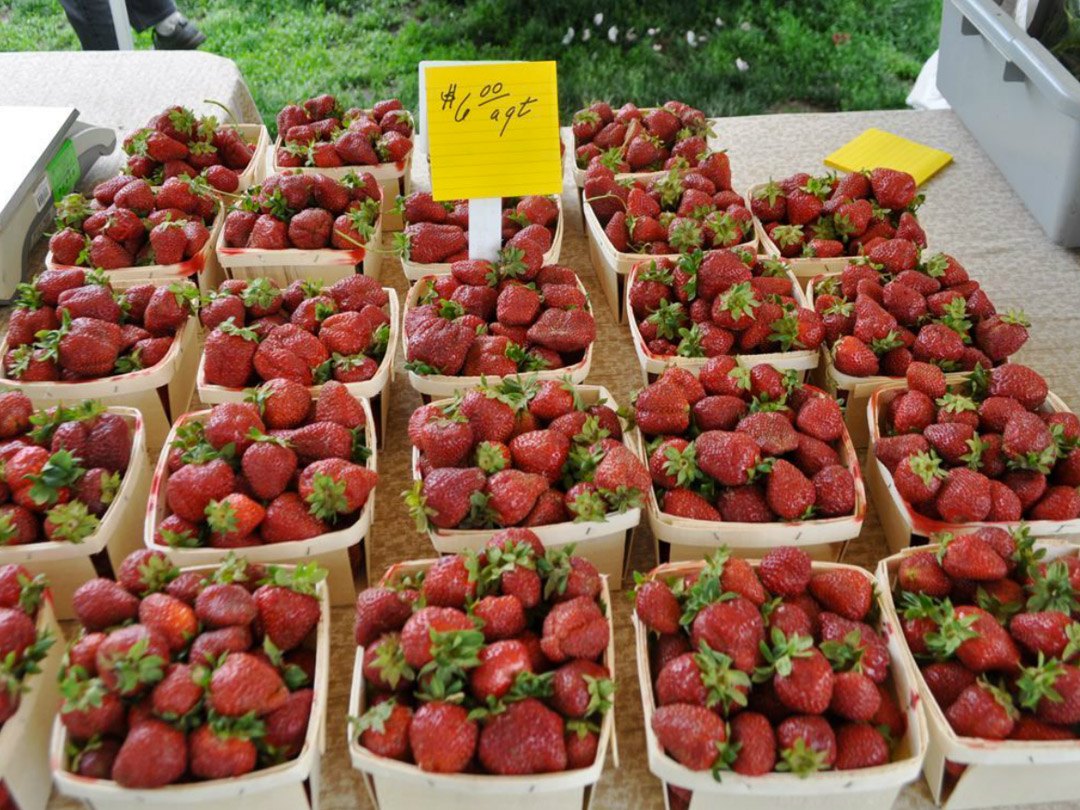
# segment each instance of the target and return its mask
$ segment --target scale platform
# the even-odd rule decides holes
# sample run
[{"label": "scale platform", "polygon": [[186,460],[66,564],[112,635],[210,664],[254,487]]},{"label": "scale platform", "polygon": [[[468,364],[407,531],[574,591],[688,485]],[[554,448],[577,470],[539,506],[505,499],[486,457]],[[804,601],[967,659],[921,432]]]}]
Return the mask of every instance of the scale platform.
[{"label": "scale platform", "polygon": [[116,133],[111,129],[91,125],[78,120],[79,112],[75,107],[32,107],[0,106],[0,119],[18,124],[0,129],[0,153],[6,156],[0,164],[0,301],[9,301],[14,296],[16,285],[42,268],[31,267],[30,254],[34,244],[53,222],[53,202],[71,191],[99,157],[111,153],[116,145]]}]

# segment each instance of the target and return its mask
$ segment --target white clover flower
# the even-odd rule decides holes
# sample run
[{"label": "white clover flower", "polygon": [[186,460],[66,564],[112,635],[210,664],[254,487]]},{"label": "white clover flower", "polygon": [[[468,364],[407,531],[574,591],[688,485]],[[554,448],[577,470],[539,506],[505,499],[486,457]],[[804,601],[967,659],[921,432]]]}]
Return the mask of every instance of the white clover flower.
[{"label": "white clover flower", "polygon": [[657,43],[652,45],[652,49],[656,52],[658,52],[662,50],[662,45],[659,43]]},{"label": "white clover flower", "polygon": [[607,37],[610,42],[614,43],[618,41],[619,30],[617,26],[611,25],[607,32]]},{"label": "white clover flower", "polygon": [[587,28],[582,32],[581,41],[586,42],[591,39],[591,29]]},{"label": "white clover flower", "polygon": [[737,58],[735,61],[735,66],[739,72],[745,72],[749,70],[749,65],[746,61],[741,58]]},{"label": "white clover flower", "polygon": [[752,28],[752,27],[749,21],[743,21],[739,26],[741,30],[745,32],[749,32]]},{"label": "white clover flower", "polygon": [[651,37],[658,33],[660,30],[659,28],[651,27],[647,29],[647,35]]},{"label": "white clover flower", "polygon": [[691,47],[696,47],[697,43],[697,38],[695,32],[691,30],[688,30],[685,35],[686,40],[687,44]]},{"label": "white clover flower", "polygon": [[630,28],[625,34],[625,39],[629,42],[633,42],[637,40],[638,36],[634,28]]},{"label": "white clover flower", "polygon": [[575,30],[571,25],[567,30],[562,40],[562,44],[565,46],[570,44],[573,40],[575,36]]},{"label": "white clover flower", "polygon": [[725,24],[724,20],[720,17],[716,17],[714,22],[715,22],[716,27],[721,28],[725,26]]},{"label": "white clover flower", "polygon": [[595,25],[598,26],[602,25],[604,18],[604,14],[599,12],[594,15],[593,20]]}]

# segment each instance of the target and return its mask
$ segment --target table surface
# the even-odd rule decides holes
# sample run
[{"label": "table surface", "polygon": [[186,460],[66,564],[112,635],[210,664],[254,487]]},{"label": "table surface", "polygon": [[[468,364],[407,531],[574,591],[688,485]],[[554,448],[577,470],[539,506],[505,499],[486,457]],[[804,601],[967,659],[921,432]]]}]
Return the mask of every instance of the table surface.
[{"label": "table surface", "polygon": [[[919,214],[932,247],[952,253],[982,283],[1000,310],[1022,306],[1034,322],[1029,342],[1016,359],[1039,370],[1067,403],[1080,402],[1080,340],[1068,324],[1074,319],[1080,255],[1052,245],[969,133],[951,112],[878,111],[857,113],[759,116],[720,120],[714,145],[729,150],[736,189],[801,170],[820,170],[822,157],[867,128],[878,127],[950,152],[956,161],[925,186],[927,202]],[[619,690],[616,703],[620,769],[609,766],[597,789],[594,808],[662,808],[661,784],[648,773],[630,622],[630,602],[614,598]],[[416,533],[398,496],[410,483],[408,439],[403,428],[421,398],[409,388],[399,352],[396,379],[392,384],[387,445],[379,456],[380,493],[377,516],[368,538],[375,575],[395,561],[433,556],[427,537]],[[589,382],[607,387],[618,402],[625,403],[642,381],[627,327],[615,324],[591,267],[572,182],[568,181],[564,197],[567,219],[560,263],[574,267],[591,293],[599,333]],[[321,801],[323,810],[372,807],[358,774],[351,769],[345,742],[347,703],[353,662],[352,617],[350,609],[334,609],[326,755],[323,759]],[[875,509],[871,506],[861,536],[850,544],[844,561],[872,568],[887,552]],[[162,99],[159,87],[152,102],[140,98],[135,117],[109,118],[124,112],[111,104],[115,88],[105,87],[83,111],[100,110],[103,116],[97,123],[114,122],[129,129],[175,98]],[[632,570],[646,570],[654,564],[651,533],[645,525],[636,531],[629,559]],[[903,792],[895,807],[912,810],[931,807],[926,786],[920,781]],[[395,258],[387,257],[382,264],[382,281],[403,296],[408,286]],[[0,103],[18,104],[18,80],[0,85]],[[76,103],[54,86],[40,103]],[[25,71],[23,61],[40,55],[20,54],[17,62],[0,54],[0,71],[11,64]],[[78,804],[54,795],[50,810],[74,808]],[[83,61],[78,64],[99,69],[118,57]],[[42,70],[48,60],[41,59],[32,67]],[[234,98],[245,95],[233,86]],[[192,92],[192,100],[208,97]]]}]

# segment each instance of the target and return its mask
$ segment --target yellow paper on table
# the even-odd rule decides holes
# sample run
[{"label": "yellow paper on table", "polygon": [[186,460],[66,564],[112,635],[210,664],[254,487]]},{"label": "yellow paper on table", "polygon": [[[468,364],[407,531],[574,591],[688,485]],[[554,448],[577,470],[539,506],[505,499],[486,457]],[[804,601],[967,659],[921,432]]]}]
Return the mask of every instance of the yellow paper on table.
[{"label": "yellow paper on table", "polygon": [[952,156],[945,152],[884,131],[872,128],[867,130],[825,158],[824,163],[829,167],[847,172],[851,172],[882,167],[905,171],[912,175],[919,186],[952,161]]},{"label": "yellow paper on table", "polygon": [[509,63],[429,67],[426,72],[426,121],[434,199],[483,198],[561,193],[562,185],[556,62],[519,62]]}]

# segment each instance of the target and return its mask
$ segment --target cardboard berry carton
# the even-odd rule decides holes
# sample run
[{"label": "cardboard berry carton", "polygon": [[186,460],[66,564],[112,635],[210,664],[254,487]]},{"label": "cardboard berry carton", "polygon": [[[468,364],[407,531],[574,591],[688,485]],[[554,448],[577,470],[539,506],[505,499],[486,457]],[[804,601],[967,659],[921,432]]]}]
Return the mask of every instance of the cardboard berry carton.
[{"label": "cardboard berry carton", "polygon": [[[93,806],[126,809],[150,805],[183,808],[223,806],[252,809],[316,808],[328,691],[330,609],[324,571],[310,562],[294,566],[262,566],[234,556],[218,566],[176,569],[161,554],[143,549],[118,570],[118,580],[92,579],[81,588],[78,601],[81,631],[69,647],[61,688],[63,699],[52,727],[51,768],[59,791]],[[182,714],[184,723],[171,724],[159,718]],[[124,626],[114,626],[117,617],[125,617]]]},{"label": "cardboard berry carton", "polygon": [[867,427],[862,418],[866,399],[875,388],[903,377],[911,361],[929,362],[941,367],[955,383],[979,364],[988,368],[1004,363],[1026,343],[1030,324],[1022,311],[997,312],[986,292],[956,259],[943,253],[925,257],[908,250],[888,253],[896,239],[881,245],[885,252],[871,251],[871,256],[850,260],[840,271],[815,277],[807,289],[807,301],[825,321],[827,334],[823,349],[823,385],[845,397],[849,426],[858,446],[865,444]]},{"label": "cardboard berry carton", "polygon": [[803,284],[819,273],[844,268],[844,258],[866,253],[881,246],[877,239],[887,242],[896,239],[906,242],[905,250],[926,248],[927,237],[915,216],[924,196],[918,193],[914,178],[904,172],[883,168],[837,176],[831,174],[816,177],[800,172],[784,179],[751,186],[747,195],[754,218],[754,227],[765,253],[791,259],[794,273]]},{"label": "cardboard berry carton", "polygon": [[805,372],[816,367],[820,359],[819,346],[825,334],[819,315],[807,307],[801,290],[785,262],[739,252],[722,250],[682,255],[674,262],[664,257],[639,261],[629,274],[626,307],[633,342],[647,385],[672,364],[696,373],[711,356],[732,354],[743,367],[765,362],[779,369],[792,369]]},{"label": "cardboard berry carton", "polygon": [[45,263],[47,269],[101,268],[114,280],[131,282],[178,281],[190,277],[204,287],[219,282],[221,272],[214,255],[214,243],[223,219],[223,205],[205,177],[170,176],[155,188],[146,180],[128,175],[120,175],[97,184],[90,197],[70,193],[56,204],[55,230],[50,238]]},{"label": "cardboard berry carton", "polygon": [[[666,807],[693,810],[720,805],[738,810],[765,810],[790,802],[814,810],[890,808],[903,786],[918,777],[927,745],[926,727],[913,685],[914,675],[902,653],[899,633],[873,589],[873,575],[858,567],[812,561],[796,549],[780,546],[758,562],[729,557],[724,549],[705,561],[666,564],[639,578],[633,622],[650,771],[664,782]],[[744,635],[728,632],[738,624]]]},{"label": "cardboard berry carton", "polygon": [[332,283],[355,273],[359,267],[365,275],[376,276],[379,270],[382,217],[380,208],[383,191],[371,173],[350,172],[339,178],[317,173],[302,174],[296,170],[287,170],[269,176],[260,184],[249,189],[229,207],[215,244],[218,260],[232,279],[270,278],[285,287],[294,280],[315,280]]},{"label": "cardboard berry carton", "polygon": [[[1075,669],[1074,631],[1077,546],[1053,538],[1035,541],[1022,525],[1009,532],[998,528],[942,535],[947,544],[906,549],[878,563],[877,586],[889,621],[903,630],[895,634],[913,675],[929,730],[929,745],[923,768],[934,802],[948,810],[1054,802],[1070,807],[1080,799],[1080,742],[1068,724]],[[978,578],[961,582],[959,576]]]},{"label": "cardboard berry carton", "polygon": [[635,176],[668,169],[683,165],[696,166],[701,155],[708,152],[707,138],[713,135],[713,119],[708,119],[703,112],[682,102],[672,100],[659,107],[640,107],[629,101],[616,111],[606,102],[596,102],[574,113],[571,123],[573,174],[578,189],[584,186],[587,170],[595,161],[621,175]]},{"label": "cardboard berry carton", "polygon": [[145,126],[135,130],[125,137],[122,147],[127,156],[125,175],[146,180],[156,187],[172,176],[200,176],[206,179],[214,191],[226,196],[245,189],[259,180],[264,172],[268,134],[264,124],[222,123],[214,115],[198,116],[190,109],[175,104],[152,117]]},{"label": "cardboard berry carton", "polygon": [[[436,801],[445,806],[497,810],[509,802],[527,809],[590,808],[608,751],[615,748],[612,672],[615,664],[610,596],[606,576],[584,575],[567,554],[546,549],[531,531],[511,530],[493,537],[486,554],[407,562],[391,566],[379,585],[362,593],[357,601],[357,647],[350,700],[349,750],[354,768],[361,772],[375,808],[398,810]],[[465,605],[447,597],[475,562],[487,595],[476,602],[506,612],[489,614],[489,637],[498,621],[503,639],[487,638],[459,608]],[[427,651],[415,640],[433,614],[445,629]],[[430,686],[439,696],[434,702],[413,704],[420,672],[431,677]],[[458,607],[430,607],[413,612],[404,595],[442,593],[427,600]],[[532,625],[525,627],[519,595],[539,599]],[[567,622],[579,622],[574,649],[561,647]],[[504,584],[514,575],[519,586],[530,578],[537,589],[515,590]],[[397,697],[385,702],[388,677],[398,686]],[[533,726],[535,733],[521,733],[522,723]],[[422,664],[435,651],[438,660]],[[496,562],[494,547],[503,551]],[[499,574],[499,567],[517,572]]]},{"label": "cardboard berry carton", "polygon": [[[353,274],[327,286],[319,281],[295,281],[283,288],[270,278],[230,279],[208,295],[199,319],[208,332],[196,377],[199,396],[203,403],[240,402],[253,395],[251,387],[279,378],[306,387],[312,398],[317,398],[323,384],[331,379],[344,384],[352,395],[369,399],[376,418],[379,441],[387,418],[389,395],[401,323],[396,292],[367,277]],[[276,327],[289,325],[271,337]]]},{"label": "cardboard berry carton", "polygon": [[401,230],[401,216],[393,211],[395,198],[410,193],[413,144],[413,118],[397,98],[377,101],[369,111],[350,106],[347,110],[334,96],[323,94],[308,99],[301,104],[286,105],[277,116],[278,137],[268,153],[269,172],[274,173],[287,169],[295,169],[303,173],[321,173],[339,179],[360,167],[374,176],[383,190],[382,201],[383,226],[387,230]]},{"label": "cardboard berry carton", "polygon": [[711,358],[696,377],[685,369],[669,368],[658,380],[638,393],[635,405],[635,423],[642,436],[641,457],[650,469],[653,484],[647,499],[649,521],[658,544],[658,559],[680,560],[699,559],[704,551],[724,544],[742,556],[755,556],[779,544],[797,546],[819,559],[834,561],[841,557],[848,541],[859,536],[868,506],[858,460],[837,404],[829,395],[765,364],[743,369],[730,357]]},{"label": "cardboard berry carton", "polygon": [[626,549],[640,518],[648,474],[637,457],[637,433],[618,414],[618,406],[605,388],[526,377],[472,389],[453,399],[436,401],[413,412],[408,429],[413,446],[413,488],[405,499],[420,531],[425,531],[439,553],[478,552],[499,529],[526,525],[553,549],[572,545],[618,587],[622,579]]},{"label": "cardboard berry carton", "polygon": [[[454,262],[468,259],[469,200],[434,201],[429,192],[416,192],[397,200],[396,209],[402,217],[406,228],[394,237],[394,249],[400,258],[403,271],[411,284],[427,275],[448,275]],[[542,266],[558,263],[563,235],[564,219],[561,197],[535,195],[519,198],[502,198],[502,244],[507,259],[512,259],[514,250],[540,254]],[[525,241],[534,242],[535,246],[526,247]]]},{"label": "cardboard berry carton", "polygon": [[756,253],[757,239],[752,226],[752,218],[743,198],[732,190],[726,155],[715,153],[723,161],[709,160],[692,167],[676,167],[667,172],[638,178],[630,185],[617,181],[614,172],[600,164],[589,169],[583,194],[583,208],[592,264],[598,275],[614,315],[621,321],[627,316],[622,310],[626,277],[635,264],[648,256],[665,257],[674,261],[680,255],[702,250],[742,248]]},{"label": "cardboard berry carton", "polygon": [[[63,654],[63,635],[55,615],[48,581],[41,575],[35,576],[18,564],[2,564],[0,568],[0,613],[3,617],[4,658],[11,652],[12,662],[5,661],[1,671],[4,685],[3,699],[0,705],[0,796],[6,805],[24,810],[45,810],[50,797],[51,777],[49,770],[49,730],[58,700],[57,678]],[[21,653],[16,651],[30,641]],[[20,639],[17,645],[12,646],[13,639]]]},{"label": "cardboard berry carton", "polygon": [[205,411],[191,412],[178,419],[158,460],[146,506],[143,539],[147,548],[165,554],[173,563],[183,566],[218,563],[235,549],[256,563],[315,561],[330,572],[327,582],[334,604],[349,604],[355,595],[353,570],[373,519],[377,473],[373,420],[367,400],[353,397],[341,384],[327,383],[314,404],[302,389],[292,396],[280,387],[254,403],[225,402]]},{"label": "cardboard berry carton", "polygon": [[25,395],[15,390],[0,394],[3,442],[0,452],[8,471],[0,511],[0,565],[22,565],[34,574],[49,578],[52,608],[61,620],[72,617],[71,595],[82,582],[93,576],[97,565],[115,567],[138,546],[142,507],[150,486],[150,468],[145,443],[145,430],[140,411],[88,401],[35,411]]},{"label": "cardboard berry carton", "polygon": [[404,308],[402,339],[410,385],[425,397],[444,396],[482,384],[485,379],[493,384],[521,373],[535,373],[539,379],[561,379],[568,376],[573,383],[583,383],[591,367],[596,328],[591,302],[577,274],[571,268],[558,265],[541,266],[538,252],[523,259],[505,254],[499,261],[468,260],[453,263],[450,275],[426,277],[410,288]]},{"label": "cardboard berry carton", "polygon": [[972,373],[962,384],[948,384],[941,372],[917,363],[908,368],[911,382],[890,384],[875,391],[867,407],[872,436],[864,470],[891,550],[895,552],[940,532],[970,531],[987,526],[1011,526],[1023,520],[1034,537],[1080,534],[1080,473],[1080,422],[1037,372],[1016,362]]}]

